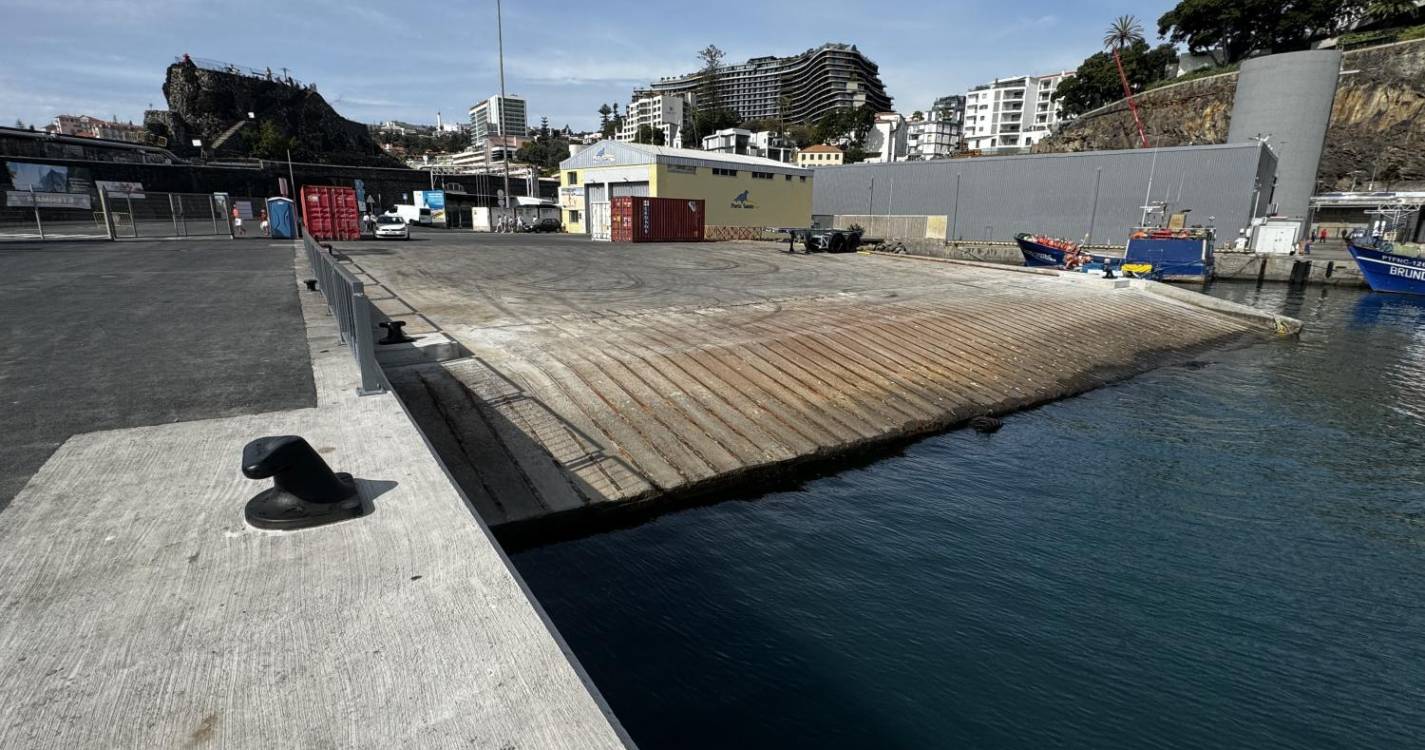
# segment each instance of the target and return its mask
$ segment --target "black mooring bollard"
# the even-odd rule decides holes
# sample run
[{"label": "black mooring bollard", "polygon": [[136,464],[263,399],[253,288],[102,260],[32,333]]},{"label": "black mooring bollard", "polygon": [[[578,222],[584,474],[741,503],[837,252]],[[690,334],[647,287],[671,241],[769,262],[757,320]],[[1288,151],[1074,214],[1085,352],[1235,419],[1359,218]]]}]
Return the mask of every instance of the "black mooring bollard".
[{"label": "black mooring bollard", "polygon": [[398,320],[393,320],[377,324],[381,327],[387,329],[387,334],[377,342],[384,345],[406,343],[415,341],[415,339],[404,334],[403,328],[407,322]]},{"label": "black mooring bollard", "polygon": [[298,435],[261,437],[252,441],[243,448],[242,473],[250,479],[273,478],[274,486],[260,493],[248,501],[245,511],[246,522],[258,528],[277,530],[293,530],[333,523],[361,516],[365,511],[352,476],[347,473],[334,473],[307,441]]},{"label": "black mooring bollard", "polygon": [[305,279],[304,282],[308,291],[313,292],[317,291],[318,279]]}]

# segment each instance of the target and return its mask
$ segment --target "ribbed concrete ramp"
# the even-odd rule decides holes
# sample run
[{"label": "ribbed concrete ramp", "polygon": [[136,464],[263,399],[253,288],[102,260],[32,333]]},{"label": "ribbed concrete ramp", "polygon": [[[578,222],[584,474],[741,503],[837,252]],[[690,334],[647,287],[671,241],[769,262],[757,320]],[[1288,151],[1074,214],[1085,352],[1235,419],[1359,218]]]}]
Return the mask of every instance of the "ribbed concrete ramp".
[{"label": "ribbed concrete ramp", "polygon": [[[460,341],[470,355],[437,364],[389,368],[388,376],[490,524],[525,521],[563,512],[735,486],[811,459],[826,458],[948,427],[980,414],[1001,413],[1068,395],[1150,367],[1158,354],[1224,341],[1268,326],[1209,311],[1131,286],[908,259],[840,255],[814,259],[858,278],[859,289],[719,305],[583,312],[512,322],[508,306],[492,325],[470,326],[435,316],[430,320]],[[874,289],[867,281],[901,279],[909,270],[916,285]],[[744,248],[740,252],[776,257],[766,248]],[[379,281],[383,276],[364,258],[357,259]],[[696,254],[696,247],[668,251]]]}]

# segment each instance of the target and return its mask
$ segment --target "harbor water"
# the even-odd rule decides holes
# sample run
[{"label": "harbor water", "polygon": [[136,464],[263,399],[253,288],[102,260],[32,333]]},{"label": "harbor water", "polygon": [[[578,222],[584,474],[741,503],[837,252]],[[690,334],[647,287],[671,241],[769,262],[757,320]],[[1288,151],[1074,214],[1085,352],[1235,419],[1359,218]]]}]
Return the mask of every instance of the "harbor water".
[{"label": "harbor water", "polygon": [[1210,294],[1300,318],[1307,324],[1301,338],[1203,354],[1196,360],[1011,417],[997,435],[957,431],[915,443],[899,454],[748,501],[730,501],[671,513],[638,526],[514,553],[517,567],[635,741],[643,747],[1309,748],[1425,746],[1425,347],[1425,301],[1344,289],[1218,285]]}]

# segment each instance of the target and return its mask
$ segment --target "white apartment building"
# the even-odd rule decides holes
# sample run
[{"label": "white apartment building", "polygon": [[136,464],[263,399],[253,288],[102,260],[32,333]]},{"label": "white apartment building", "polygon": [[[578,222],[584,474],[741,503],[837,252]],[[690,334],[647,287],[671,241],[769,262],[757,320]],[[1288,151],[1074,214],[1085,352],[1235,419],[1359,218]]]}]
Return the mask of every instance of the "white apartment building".
[{"label": "white apartment building", "polygon": [[474,104],[469,111],[473,143],[478,149],[489,136],[501,135],[518,138],[528,137],[527,112],[527,104],[525,99],[516,95],[502,97],[497,95]]},{"label": "white apartment building", "polygon": [[615,136],[617,141],[634,142],[640,127],[646,125],[664,134],[664,145],[681,149],[685,117],[691,116],[690,105],[693,95],[665,95],[636,91],[627,108],[622,126]]},{"label": "white apartment building", "polygon": [[754,131],[738,128],[726,128],[704,137],[701,141],[702,150],[708,152],[752,156],[788,163],[792,161],[793,155],[796,151],[795,142],[772,131]]},{"label": "white apartment building", "polygon": [[1001,78],[974,88],[965,96],[964,135],[966,148],[987,153],[1020,152],[1047,137],[1062,119],[1059,104],[1052,99],[1053,92],[1064,78],[1074,75],[1074,71],[1063,71],[1047,75]]},{"label": "white apartment building", "polygon": [[867,153],[865,161],[871,163],[901,161],[905,159],[907,152],[907,141],[908,131],[906,119],[895,111],[876,114],[872,129],[867,133],[863,147]]},{"label": "white apartment building", "polygon": [[927,115],[907,122],[907,160],[925,160],[951,158],[960,148],[962,140],[965,96],[947,96],[937,100]]}]

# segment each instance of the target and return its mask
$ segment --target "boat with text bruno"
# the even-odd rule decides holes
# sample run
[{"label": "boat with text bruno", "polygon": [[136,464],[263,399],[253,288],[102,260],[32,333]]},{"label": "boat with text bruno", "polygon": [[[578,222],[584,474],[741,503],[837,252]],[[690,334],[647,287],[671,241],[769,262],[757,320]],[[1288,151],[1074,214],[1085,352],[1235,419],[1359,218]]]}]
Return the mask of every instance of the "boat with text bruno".
[{"label": "boat with text bruno", "polygon": [[1355,260],[1370,288],[1375,292],[1421,295],[1425,295],[1425,245],[1381,242],[1372,247],[1355,240],[1348,243],[1348,250]]}]

